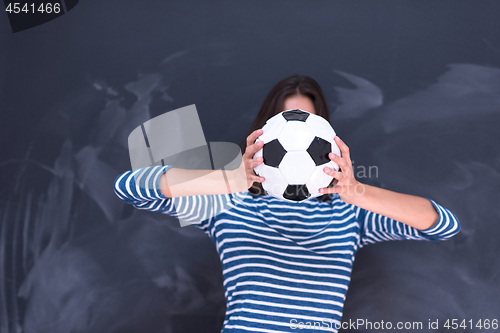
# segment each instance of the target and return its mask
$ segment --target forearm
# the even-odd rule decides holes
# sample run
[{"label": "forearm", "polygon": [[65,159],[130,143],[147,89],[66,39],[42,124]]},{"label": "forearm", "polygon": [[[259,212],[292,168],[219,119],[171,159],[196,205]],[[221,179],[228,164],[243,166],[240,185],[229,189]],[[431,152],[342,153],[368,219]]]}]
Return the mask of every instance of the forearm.
[{"label": "forearm", "polygon": [[359,183],[356,191],[349,200],[350,203],[362,208],[398,221],[420,230],[425,230],[435,225],[439,219],[439,215],[430,201],[422,197],[400,193],[364,184]]},{"label": "forearm", "polygon": [[246,190],[245,183],[245,178],[242,179],[241,168],[233,171],[217,170],[195,170],[171,168],[160,177],[160,189],[163,195],[170,198],[175,197],[179,197],[199,195],[210,195],[234,193]]}]

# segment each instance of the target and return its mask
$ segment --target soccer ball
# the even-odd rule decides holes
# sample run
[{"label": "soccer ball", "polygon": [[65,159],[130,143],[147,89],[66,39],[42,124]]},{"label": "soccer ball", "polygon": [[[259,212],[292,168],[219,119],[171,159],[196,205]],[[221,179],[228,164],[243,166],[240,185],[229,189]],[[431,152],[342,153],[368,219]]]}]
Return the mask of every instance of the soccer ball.
[{"label": "soccer ball", "polygon": [[327,120],[322,117],[299,109],[284,111],[270,118],[262,128],[264,133],[255,141],[264,141],[264,146],[253,157],[263,157],[264,162],[254,168],[256,174],[265,178],[262,185],[269,195],[289,201],[297,202],[320,196],[319,189],[327,187],[334,178],[326,174],[323,170],[326,166],[337,171],[340,167],[327,156],[331,152],[341,157],[340,151],[334,140],[336,133]]}]

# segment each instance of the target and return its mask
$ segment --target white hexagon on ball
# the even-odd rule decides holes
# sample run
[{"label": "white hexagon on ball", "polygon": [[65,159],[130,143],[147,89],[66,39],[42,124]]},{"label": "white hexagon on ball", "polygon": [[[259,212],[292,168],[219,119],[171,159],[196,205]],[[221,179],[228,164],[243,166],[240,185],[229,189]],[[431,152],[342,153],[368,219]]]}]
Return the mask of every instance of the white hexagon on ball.
[{"label": "white hexagon on ball", "polygon": [[333,179],[333,177],[329,175],[324,172],[324,168],[327,167],[334,169],[333,162],[329,162],[315,167],[314,171],[312,173],[306,183],[306,185],[312,197],[320,196],[321,194],[318,189],[327,187]]},{"label": "white hexagon on ball", "polygon": [[[288,184],[279,169],[262,164],[262,166],[258,174],[266,179],[262,184],[264,190],[268,192],[271,195],[283,199],[283,194]],[[269,181],[266,180],[269,179]]]},{"label": "white hexagon on ball", "polygon": [[301,185],[306,183],[309,177],[314,170],[316,165],[307,151],[299,151],[297,152],[288,152],[284,157],[279,166],[281,173],[288,184],[293,185]]},{"label": "white hexagon on ball", "polygon": [[335,131],[327,120],[321,117],[311,117],[311,116],[306,119],[305,123],[311,128],[315,135],[329,142],[334,142],[334,138],[336,135]]},{"label": "white hexagon on ball", "polygon": [[311,128],[302,121],[288,121],[278,136],[278,140],[282,145],[287,152],[306,150],[309,146],[313,140],[315,136]]},{"label": "white hexagon on ball", "polygon": [[263,132],[263,134],[258,138],[263,141],[265,142],[263,143],[267,143],[277,138],[278,135],[280,134],[287,123],[286,119],[284,117],[280,116],[281,117],[274,117],[270,118],[262,128]]}]

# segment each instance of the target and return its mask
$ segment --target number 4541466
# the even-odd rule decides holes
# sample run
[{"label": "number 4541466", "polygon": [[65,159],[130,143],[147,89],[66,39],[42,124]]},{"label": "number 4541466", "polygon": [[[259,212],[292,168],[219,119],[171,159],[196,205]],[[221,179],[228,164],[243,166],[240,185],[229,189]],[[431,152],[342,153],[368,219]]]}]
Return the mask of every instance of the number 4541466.
[{"label": "number 4541466", "polygon": [[483,320],[479,319],[476,323],[471,319],[467,321],[464,319],[459,323],[459,319],[448,319],[443,326],[448,329],[452,329],[457,330],[455,329],[461,328],[465,329],[467,328],[474,329],[472,328],[481,329],[486,329],[484,330],[493,329],[498,329],[498,319],[492,319],[494,320],[486,319]]},{"label": "number 4541466", "polygon": [[9,3],[7,7],[6,6],[6,11],[10,13],[22,13],[20,12],[29,13],[60,13],[61,9],[60,3],[41,3],[36,9],[34,3],[29,4],[27,3],[21,4],[23,3]]}]

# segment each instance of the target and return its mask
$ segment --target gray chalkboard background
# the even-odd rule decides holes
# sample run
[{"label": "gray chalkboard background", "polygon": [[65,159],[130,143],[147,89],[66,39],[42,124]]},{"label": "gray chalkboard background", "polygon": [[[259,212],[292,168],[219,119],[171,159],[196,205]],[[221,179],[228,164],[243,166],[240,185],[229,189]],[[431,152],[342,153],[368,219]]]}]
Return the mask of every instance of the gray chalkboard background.
[{"label": "gray chalkboard background", "polygon": [[[377,166],[379,174],[359,181],[392,190],[428,197],[450,209],[461,221],[461,233],[445,242],[392,241],[368,246],[358,251],[342,320],[423,322],[426,331],[451,332],[443,327],[445,319],[471,320],[500,319],[500,267],[498,263],[500,228],[500,41],[500,1],[172,1],[82,1],[71,12],[51,22],[13,35],[5,15],[0,13],[0,332],[109,333],[220,332],[225,309],[220,266],[214,245],[204,233],[192,226],[181,228],[174,218],[134,209],[121,202],[113,192],[113,179],[130,168],[126,136],[140,123],[165,112],[195,103],[208,141],[240,142],[272,85],[292,74],[308,74],[321,84],[331,109],[333,126],[351,150],[354,166]],[[428,321],[439,321],[439,330],[427,330]],[[470,327],[460,332],[488,332]],[[347,329],[341,332],[366,332],[370,330]]]}]

